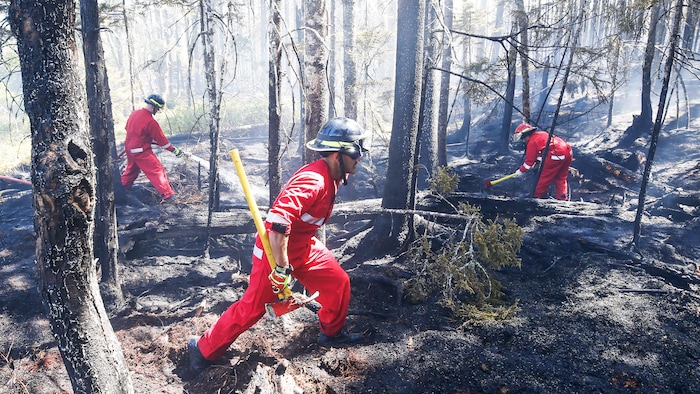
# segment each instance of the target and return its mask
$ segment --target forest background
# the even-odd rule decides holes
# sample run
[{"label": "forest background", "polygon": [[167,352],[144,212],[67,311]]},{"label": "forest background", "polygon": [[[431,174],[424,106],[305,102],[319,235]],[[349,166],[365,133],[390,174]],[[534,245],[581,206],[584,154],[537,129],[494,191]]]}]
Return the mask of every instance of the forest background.
[{"label": "forest background", "polygon": [[[697,1],[599,1],[427,2],[394,1],[294,2],[105,2],[100,5],[100,33],[109,83],[109,100],[99,102],[113,114],[113,149],[120,140],[126,116],[151,92],[162,94],[168,103],[162,123],[170,135],[209,133],[212,145],[210,211],[216,203],[217,132],[247,125],[278,123],[282,143],[270,143],[271,167],[314,135],[324,119],[338,114],[357,118],[380,144],[389,146],[387,182],[383,208],[411,209],[413,179],[421,183],[418,162],[427,170],[421,181],[436,174],[438,166],[446,166],[447,130],[456,141],[468,141],[470,127],[483,119],[502,118],[500,128],[493,130],[492,142],[506,151],[513,125],[525,119],[574,141],[587,125],[578,121],[579,129],[569,127],[567,104],[583,100],[590,106],[577,118],[600,110],[608,113],[608,126],[616,112],[640,109],[625,132],[624,144],[648,138],[653,160],[654,136],[672,99],[678,109],[691,103],[697,50]],[[3,172],[28,162],[32,149],[32,171],[35,177],[43,175],[35,169],[44,153],[36,116],[23,100],[39,91],[30,76],[17,74],[36,53],[27,52],[23,61],[22,41],[16,46],[9,31],[3,45],[6,123],[0,134],[5,151],[14,152],[3,163]],[[7,9],[15,38],[23,35],[20,8],[30,14],[43,4],[45,10],[72,13],[74,2],[11,2]],[[75,33],[75,39],[94,32],[85,27],[89,1],[83,1],[78,24],[59,24],[54,37]],[[651,99],[661,101],[654,120]],[[271,170],[270,197],[278,185]],[[55,207],[68,202],[59,195]],[[44,186],[33,179],[38,194]],[[39,254],[38,265],[49,261]],[[88,80],[88,107],[92,99]],[[82,369],[79,361],[70,371]],[[37,205],[37,218],[44,218]],[[51,48],[50,39],[41,43]]]}]

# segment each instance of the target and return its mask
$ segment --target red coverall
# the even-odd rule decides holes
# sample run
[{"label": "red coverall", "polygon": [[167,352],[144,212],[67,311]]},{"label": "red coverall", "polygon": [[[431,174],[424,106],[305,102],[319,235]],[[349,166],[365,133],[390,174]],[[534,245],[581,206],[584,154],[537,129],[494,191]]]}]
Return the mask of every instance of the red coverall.
[{"label": "red coverall", "polygon": [[150,111],[146,107],[133,112],[127,120],[126,127],[125,149],[127,160],[127,165],[121,177],[121,183],[127,190],[131,188],[141,170],[165,200],[175,194],[170,184],[164,168],[152,150],[151,145],[153,141],[162,148],[172,152],[174,149]]},{"label": "red coverall", "polygon": [[[534,198],[541,198],[545,196],[550,185],[554,182],[555,192],[555,198],[559,200],[568,200],[568,188],[567,179],[568,173],[573,157],[572,149],[569,144],[562,139],[556,136],[552,136],[548,151],[548,156],[546,160],[534,193]],[[521,173],[526,171],[533,167],[535,162],[541,160],[544,149],[548,139],[548,133],[543,131],[536,131],[531,134],[527,143],[525,155],[525,163],[518,169]]]},{"label": "red coverall", "polygon": [[[315,236],[317,229],[327,221],[331,214],[339,181],[333,180],[328,165],[321,159],[300,168],[291,178],[282,190],[272,206],[266,218],[265,226],[269,232],[272,222],[287,225],[289,238],[287,253],[293,270],[292,275],[312,293],[319,291],[318,301],[322,306],[318,313],[320,330],[329,337],[338,334],[345,325],[350,297],[350,278],[332,254]],[[207,360],[214,361],[221,357],[237,337],[257,322],[265,313],[265,304],[277,300],[277,295],[273,293],[269,276],[271,269],[258,235],[252,257],[253,266],[248,287],[241,299],[231,305],[218,320],[198,341],[199,350]]]}]

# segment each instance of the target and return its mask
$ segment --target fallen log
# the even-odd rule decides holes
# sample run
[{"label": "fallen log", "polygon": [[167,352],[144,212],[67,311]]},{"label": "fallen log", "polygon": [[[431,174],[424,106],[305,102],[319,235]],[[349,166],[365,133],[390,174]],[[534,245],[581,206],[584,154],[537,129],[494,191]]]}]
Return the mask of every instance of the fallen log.
[{"label": "fallen log", "polygon": [[[372,219],[380,214],[403,215],[419,215],[429,220],[449,222],[471,220],[471,217],[458,214],[454,209],[462,202],[479,207],[484,217],[523,218],[557,214],[579,216],[614,217],[618,215],[618,208],[592,203],[536,199],[512,199],[481,194],[465,193],[453,193],[444,198],[423,191],[418,197],[417,210],[387,209],[381,207],[381,199],[360,200],[336,204],[333,213],[328,223],[332,225]],[[119,228],[120,253],[127,253],[138,246],[147,246],[164,240],[181,239],[201,239],[204,243],[207,232],[213,237],[241,234],[256,234],[256,229],[249,211],[244,208],[232,208],[226,211],[213,213],[211,225],[207,231],[208,212],[204,209],[189,209],[183,210],[177,207],[166,207],[163,216],[152,220],[142,218],[149,212],[138,212],[139,217],[125,220],[132,225]],[[261,212],[263,219],[267,212]]]},{"label": "fallen log", "polygon": [[528,198],[524,199],[515,199],[496,196],[485,197],[481,194],[469,193],[452,193],[446,197],[447,202],[435,196],[427,195],[420,201],[421,206],[439,207],[443,209],[451,209],[450,204],[455,207],[461,202],[479,207],[482,213],[486,216],[498,215],[502,217],[521,217],[558,214],[580,216],[591,216],[614,217],[619,215],[619,208],[587,202],[567,201]]},{"label": "fallen log", "polygon": [[[128,220],[130,222],[141,222],[142,226],[119,229],[119,236],[120,252],[124,254],[134,249],[138,245],[150,244],[167,239],[192,239],[201,238],[204,243],[207,232],[207,226],[208,214],[206,209],[181,210],[174,215],[175,209],[170,215],[150,221],[136,219]],[[237,209],[232,211],[222,212],[213,212],[212,221],[209,232],[212,236],[239,234],[254,234],[256,230],[250,212],[246,209]]]},{"label": "fallen log", "polygon": [[621,165],[609,160],[593,155],[581,152],[575,149],[574,152],[574,161],[572,166],[575,167],[583,180],[588,182],[603,183],[607,183],[613,186],[626,188],[637,184],[641,181],[641,177],[635,172]]}]

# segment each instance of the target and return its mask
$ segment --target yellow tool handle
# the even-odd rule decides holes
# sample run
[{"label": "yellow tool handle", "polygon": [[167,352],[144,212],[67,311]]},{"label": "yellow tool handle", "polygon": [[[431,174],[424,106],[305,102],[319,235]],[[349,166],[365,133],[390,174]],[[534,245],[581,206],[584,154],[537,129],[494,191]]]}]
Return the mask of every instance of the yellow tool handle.
[{"label": "yellow tool handle", "polygon": [[515,172],[510,174],[496,180],[490,182],[490,185],[494,185],[501,182],[505,181],[512,178],[516,176]]},{"label": "yellow tool handle", "polygon": [[[276,262],[272,253],[272,249],[256,202],[250,190],[248,180],[239,153],[238,149],[232,149],[229,153],[235,166],[246,199],[262,244],[272,270],[274,270],[276,266]],[[279,298],[282,299],[286,298],[292,295],[291,290],[287,287],[285,287],[282,293],[279,294]]]}]

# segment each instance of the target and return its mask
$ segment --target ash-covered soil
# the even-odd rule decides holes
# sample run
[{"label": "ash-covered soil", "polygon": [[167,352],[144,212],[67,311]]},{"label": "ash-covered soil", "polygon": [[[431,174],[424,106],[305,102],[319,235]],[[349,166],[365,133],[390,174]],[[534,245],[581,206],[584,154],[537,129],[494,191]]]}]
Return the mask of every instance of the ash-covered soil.
[{"label": "ash-covered soil", "polygon": [[[371,334],[371,342],[347,349],[318,347],[315,312],[304,308],[275,321],[264,319],[239,338],[222,360],[195,378],[188,370],[184,344],[189,335],[202,333],[246,289],[253,233],[217,233],[211,240],[209,259],[202,257],[203,231],[178,232],[192,222],[193,212],[206,212],[206,178],[193,161],[179,161],[167,152],[160,154],[178,194],[172,203],[161,205],[144,178],[117,208],[122,249],[121,272],[127,305],[111,315],[137,392],[158,393],[689,393],[700,392],[700,345],[697,339],[700,320],[699,268],[700,223],[697,206],[680,197],[698,196],[700,176],[697,130],[665,130],[657,151],[639,248],[631,248],[639,180],[621,181],[614,176],[600,176],[598,168],[583,166],[585,155],[606,156],[610,142],[569,135],[581,159],[574,158],[571,202],[535,201],[525,197],[532,188],[532,179],[505,182],[486,191],[483,182],[513,172],[521,161],[520,153],[498,154],[478,145],[465,157],[463,144],[450,145],[450,165],[460,176],[460,193],[471,201],[484,201],[485,216],[514,217],[525,230],[521,269],[509,268],[495,274],[506,288],[508,302],[518,304],[514,318],[503,321],[454,322],[439,305],[428,303],[413,305],[403,302],[392,282],[410,255],[374,256],[359,263],[348,256],[370,222],[335,223],[328,228],[327,239],[350,274],[352,282],[351,327]],[[27,186],[2,181],[0,191],[0,393],[54,393],[73,392],[43,310],[35,271],[31,192]],[[265,138],[254,129],[233,133],[222,140],[222,152],[239,147],[261,208],[268,204],[265,180]],[[382,186],[376,174],[381,174],[385,149],[377,145],[362,171],[340,197],[339,206],[352,199],[380,198]],[[222,157],[222,209],[246,215],[245,202],[226,153]],[[193,136],[172,138],[177,145],[206,158],[206,143]],[[298,160],[289,155],[288,170],[297,168]],[[11,176],[27,177],[20,169]]]}]

